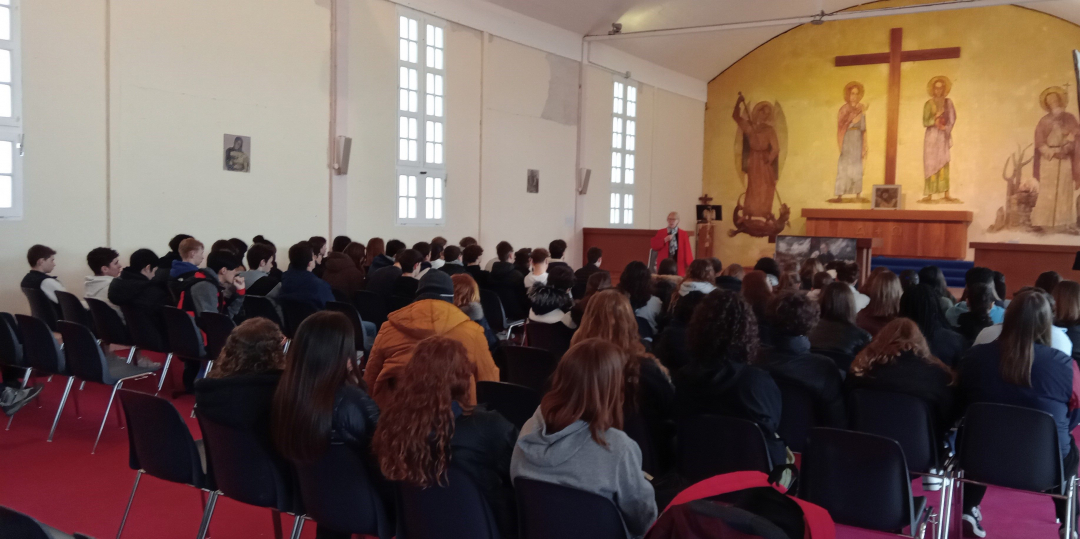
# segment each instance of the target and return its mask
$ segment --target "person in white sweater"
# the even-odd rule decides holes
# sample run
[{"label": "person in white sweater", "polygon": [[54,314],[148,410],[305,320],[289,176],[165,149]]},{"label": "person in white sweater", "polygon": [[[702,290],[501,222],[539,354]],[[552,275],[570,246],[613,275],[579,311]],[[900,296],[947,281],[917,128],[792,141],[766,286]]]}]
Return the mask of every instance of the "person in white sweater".
[{"label": "person in white sweater", "polygon": [[531,251],[532,270],[524,279],[524,285],[527,290],[531,290],[535,283],[546,284],[548,275],[547,274],[548,262],[550,258],[549,250],[538,248]]},{"label": "person in white sweater", "polygon": [[94,275],[86,277],[84,287],[84,297],[104,301],[119,313],[121,309],[108,300],[108,292],[111,282],[120,275],[123,268],[118,251],[105,247],[99,247],[90,251],[87,256],[87,263]]}]

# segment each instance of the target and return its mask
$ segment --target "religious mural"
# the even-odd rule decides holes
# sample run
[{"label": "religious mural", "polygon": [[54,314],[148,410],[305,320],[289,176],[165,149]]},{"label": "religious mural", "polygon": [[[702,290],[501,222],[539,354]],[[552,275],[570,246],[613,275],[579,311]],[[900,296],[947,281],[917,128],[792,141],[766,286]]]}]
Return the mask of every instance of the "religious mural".
[{"label": "religious mural", "polygon": [[[922,118],[925,129],[924,146],[924,170],[925,184],[922,198],[917,202],[924,203],[962,203],[959,200],[950,196],[950,183],[949,166],[951,158],[951,148],[953,144],[952,132],[956,122],[956,111],[952,101],[948,96],[951,90],[952,84],[949,78],[944,76],[935,76],[927,83],[927,91],[930,97],[924,105]],[[932,199],[936,194],[944,195],[940,198]]]},{"label": "religious mural", "polygon": [[[864,166],[868,152],[866,113],[869,105],[861,102],[865,93],[864,85],[854,80],[844,87],[844,105],[838,110],[837,139],[840,154],[838,161],[834,193],[836,197],[828,202],[854,202],[863,203],[871,201],[862,196],[863,176]],[[844,195],[855,195],[845,199]]]},{"label": "religious mural", "polygon": [[[736,227],[728,232],[729,236],[745,233],[754,237],[764,237],[775,236],[787,226],[791,210],[782,200],[777,190],[777,184],[784,160],[787,135],[786,120],[779,103],[759,102],[750,108],[743,94],[739,92],[732,117],[737,126],[735,154],[737,171],[746,188],[739,197],[731,219]],[[779,204],[779,218],[773,212],[774,204]]]}]

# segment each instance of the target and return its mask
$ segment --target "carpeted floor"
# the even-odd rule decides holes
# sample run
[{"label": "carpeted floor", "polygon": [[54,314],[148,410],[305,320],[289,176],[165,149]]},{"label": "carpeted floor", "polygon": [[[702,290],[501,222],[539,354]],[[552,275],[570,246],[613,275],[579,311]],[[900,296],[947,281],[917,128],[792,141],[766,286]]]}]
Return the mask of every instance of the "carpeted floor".
[{"label": "carpeted floor", "polygon": [[[45,441],[66,381],[58,377],[46,384],[40,398],[41,408],[32,403],[16,415],[10,431],[0,431],[0,504],[29,514],[64,531],[85,533],[98,539],[115,537],[136,473],[128,467],[128,446],[126,432],[117,426],[115,410],[109,418],[96,454],[89,454],[110,392],[107,387],[88,385],[79,395],[82,418],[77,418],[73,401],[69,399],[52,444]],[[143,476],[123,537],[134,539],[191,539],[196,535],[202,511],[199,493],[195,489]],[[982,506],[989,538],[1053,538],[1058,536],[1050,498],[990,488]],[[274,537],[270,510],[250,507],[221,497],[210,528],[214,539],[239,539]],[[840,527],[838,537],[846,539],[889,536]],[[194,398],[186,397],[173,401],[185,419],[189,417]],[[132,390],[153,392],[157,378],[131,383]],[[162,395],[179,386],[179,368],[174,369]],[[315,525],[309,522],[305,527],[304,539],[314,538]],[[286,536],[292,525],[291,516],[282,518]],[[198,439],[199,435],[194,418],[187,421]],[[930,504],[937,506],[938,493],[930,493]]]}]

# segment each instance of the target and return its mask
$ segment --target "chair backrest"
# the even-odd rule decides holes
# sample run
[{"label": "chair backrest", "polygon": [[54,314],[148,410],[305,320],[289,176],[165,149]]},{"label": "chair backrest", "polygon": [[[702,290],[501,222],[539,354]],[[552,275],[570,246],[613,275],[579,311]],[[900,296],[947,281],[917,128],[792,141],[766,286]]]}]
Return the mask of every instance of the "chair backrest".
[{"label": "chair backrest", "polygon": [[385,503],[373,483],[363,456],[357,449],[343,444],[331,444],[324,455],[310,464],[297,464],[296,468],[300,494],[307,516],[321,525],[338,532],[375,536],[379,536],[380,522],[384,527],[389,524]]},{"label": "chair backrest", "polygon": [[964,478],[1001,487],[1040,492],[1063,484],[1064,477],[1056,427],[1053,417],[1045,412],[1024,407],[987,403],[975,403],[968,407],[959,431],[957,457],[959,467],[964,473]]},{"label": "chair backrest", "polygon": [[353,303],[362,319],[373,323],[380,327],[386,321],[388,312],[386,303],[383,297],[373,292],[364,290],[355,292],[353,299]]},{"label": "chair backrest", "polygon": [[763,432],[757,424],[743,419],[711,415],[696,415],[679,419],[677,423],[677,459],[679,473],[685,478],[694,482],[716,475],[737,471],[758,471],[769,473],[773,468]]},{"label": "chair backrest", "polygon": [[134,470],[142,470],[159,479],[193,486],[197,488],[211,488],[204,472],[198,448],[186,423],[172,404],[163,398],[127,390],[119,390],[119,397],[126,421],[129,444],[129,465]]},{"label": "chair backrest", "polygon": [[813,428],[810,433],[808,445],[802,456],[799,496],[826,509],[837,523],[850,526],[881,531],[897,532],[915,523],[917,517],[911,491],[911,483],[902,448],[895,440],[865,433],[827,428]]},{"label": "chair backrest", "polygon": [[134,341],[126,325],[117,312],[104,301],[92,298],[86,298],[89,309],[95,335],[105,343],[126,346],[135,345]]},{"label": "chair backrest", "polygon": [[609,498],[560,485],[519,477],[514,483],[518,507],[518,520],[521,539],[625,539],[626,533],[619,510]]},{"label": "chair backrest", "polygon": [[50,300],[40,288],[31,288],[23,287],[22,290],[28,301],[33,316],[45,322],[50,329],[55,331],[56,323],[60,319],[58,306]]},{"label": "chair backrest", "polygon": [[186,312],[174,307],[165,306],[160,309],[165,324],[167,339],[170,352],[182,358],[194,360],[201,359],[206,356],[202,335],[193,318]]},{"label": "chair backrest", "polygon": [[536,391],[528,387],[510,383],[489,381],[476,381],[477,402],[498,413],[520,430],[526,421],[533,416],[541,401],[541,395]]},{"label": "chair backrest", "polygon": [[66,375],[68,374],[64,352],[54,336],[52,331],[45,322],[35,317],[16,314],[18,328],[22,337],[24,356],[24,363],[44,373]]},{"label": "chair backrest", "polygon": [[196,322],[205,334],[206,341],[205,346],[206,356],[208,359],[215,360],[219,357],[229,335],[236,326],[234,322],[227,316],[219,313],[209,312],[202,312]]},{"label": "chair backrest", "polygon": [[68,369],[73,375],[83,380],[99,383],[109,383],[108,369],[105,355],[95,338],[88,328],[79,324],[63,320],[58,322],[58,329],[63,339],[65,356]]},{"label": "chair backrest", "polygon": [[126,305],[121,307],[127,326],[135,345],[140,349],[160,353],[169,353],[169,348],[166,327],[161,309],[137,305]]},{"label": "chair backrest", "polygon": [[851,392],[849,397],[851,405],[850,415],[853,430],[882,436],[897,441],[903,449],[909,470],[913,472],[926,473],[938,464],[938,444],[934,431],[934,425],[929,407],[925,402],[913,396],[900,393],[859,389]]},{"label": "chair backrest", "polygon": [[283,332],[288,338],[293,338],[298,327],[305,319],[318,311],[315,306],[307,302],[288,299],[279,299],[278,302],[282,310],[284,317],[284,323]]},{"label": "chair backrest", "polygon": [[490,507],[479,490],[467,474],[451,465],[448,471],[447,485],[422,488],[405,484],[398,484],[398,527],[400,539],[499,539],[500,535]]},{"label": "chair backrest", "polygon": [[515,384],[530,388],[542,395],[547,391],[550,376],[554,373],[559,360],[558,356],[547,350],[533,347],[515,346],[504,346],[503,349],[505,354],[507,365],[506,381]]},{"label": "chair backrest", "polygon": [[364,350],[364,340],[363,321],[355,306],[350,303],[335,301],[331,301],[326,304],[327,310],[341,313],[348,317],[353,325],[354,333],[355,348],[358,352]]},{"label": "chair backrest", "polygon": [[14,316],[9,313],[4,312],[0,314],[0,365],[15,366],[23,367],[27,365],[23,351],[23,346],[21,340],[18,335],[18,327],[16,322]]},{"label": "chair backrest", "polygon": [[386,299],[387,311],[389,313],[405,308],[413,303],[414,299],[402,296],[392,295]]},{"label": "chair backrest", "polygon": [[564,353],[569,349],[571,340],[573,336],[573,331],[561,322],[551,323],[541,323],[529,321],[525,324],[526,342],[528,346],[549,351],[557,358],[561,358]]},{"label": "chair backrest", "polygon": [[841,351],[830,349],[821,349],[813,348],[811,353],[831,358],[844,377],[845,376],[854,360],[854,356]]},{"label": "chair backrest", "polygon": [[275,306],[273,301],[263,296],[245,296],[243,306],[243,320],[259,317],[265,318],[275,323],[284,330],[284,325]]},{"label": "chair backrest", "polygon": [[69,292],[61,291],[56,291],[56,295],[63,319],[72,322],[81,324],[89,328],[93,329],[93,323],[87,310],[77,296]]},{"label": "chair backrest", "polygon": [[492,330],[496,333],[500,333],[506,329],[507,322],[504,308],[497,292],[493,290],[480,288],[480,302],[485,318]]},{"label": "chair backrest", "polygon": [[774,375],[774,380],[780,390],[782,398],[781,418],[777,430],[778,434],[792,451],[798,453],[802,453],[810,429],[818,424],[815,397],[810,391],[800,384]]},{"label": "chair backrest", "polygon": [[292,465],[277,455],[267,434],[261,435],[250,430],[226,426],[207,418],[196,409],[196,414],[203,437],[206,455],[207,471],[219,490],[227,497],[251,505],[270,508],[283,512],[296,512],[301,505],[295,494],[295,488],[292,482],[294,471]]},{"label": "chair backrest", "polygon": [[27,515],[6,507],[0,506],[0,537],[6,537],[21,539],[53,539],[53,535],[46,531],[42,524],[35,519]]}]

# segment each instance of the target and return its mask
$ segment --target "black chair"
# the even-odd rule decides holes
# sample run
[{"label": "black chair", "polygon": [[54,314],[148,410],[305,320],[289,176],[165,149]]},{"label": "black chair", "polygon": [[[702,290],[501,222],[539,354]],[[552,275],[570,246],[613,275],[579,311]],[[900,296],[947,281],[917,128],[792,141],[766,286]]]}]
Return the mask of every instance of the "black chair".
[{"label": "black chair", "polygon": [[816,409],[815,397],[807,388],[793,381],[775,375],[773,378],[781,392],[782,400],[781,418],[776,432],[794,453],[801,453],[805,445],[810,429],[819,425]]},{"label": "black chair", "polygon": [[129,347],[128,363],[133,362],[136,352],[136,345],[125,323],[118,313],[104,301],[92,298],[86,298],[89,309],[95,335],[105,344]]},{"label": "black chair", "polygon": [[23,287],[22,290],[28,301],[31,310],[32,316],[45,322],[51,331],[56,331],[56,323],[60,318],[60,313],[58,305],[50,300],[40,288],[29,288]]},{"label": "black chair", "polygon": [[56,291],[57,302],[61,311],[62,319],[80,324],[92,329],[94,326],[89,313],[77,296],[71,293],[62,291]]},{"label": "black chair", "polygon": [[[22,341],[19,335],[19,329],[14,316],[6,312],[0,312],[0,367],[4,368],[6,376],[22,370],[22,382],[19,390],[25,389],[29,383],[33,370],[24,352]],[[10,428],[14,415],[8,421],[7,427]]]},{"label": "black chair", "polygon": [[[68,380],[47,440],[52,441],[60,417],[74,381],[74,377],[68,367],[65,357],[65,352],[57,341],[52,331],[45,322],[35,317],[19,314],[15,315],[22,338],[24,359],[33,370],[46,375],[68,376]],[[7,425],[10,429],[11,419]]]},{"label": "black chair", "polygon": [[514,482],[518,511],[519,537],[523,539],[624,539],[626,535],[620,511],[610,499],[599,495],[560,485],[519,477]]},{"label": "black chair", "polygon": [[[203,437],[206,459],[207,474],[211,476],[217,487],[208,500],[197,539],[205,539],[218,496],[223,495],[239,502],[272,510],[276,539],[282,539],[280,520],[280,513],[304,514],[294,482],[295,468],[275,453],[268,435],[223,425],[207,418],[196,409],[196,414]],[[294,523],[292,538],[303,520],[298,517]]]},{"label": "black chair", "polygon": [[446,487],[436,485],[426,488],[405,484],[398,484],[398,539],[500,539],[500,535],[490,507],[480,491],[466,473],[451,465],[448,471],[448,478]]},{"label": "black chair", "polygon": [[275,323],[284,330],[284,325],[273,301],[266,297],[262,296],[245,296],[243,302],[241,319],[245,320],[258,317],[263,317]]},{"label": "black chair", "polygon": [[200,490],[201,495],[214,490],[211,478],[206,475],[201,441],[194,440],[184,420],[172,404],[161,398],[128,390],[120,390],[119,395],[126,422],[129,442],[129,465],[137,473],[124,516],[117,533],[119,539],[125,525],[141,478],[144,473],[166,481],[187,485]]},{"label": "black chair", "polygon": [[292,340],[298,327],[306,318],[318,312],[314,305],[303,301],[285,299],[277,300],[282,310],[284,317],[284,325],[282,328],[284,335]]},{"label": "black chair", "polygon": [[[129,353],[129,361],[138,358],[138,350],[158,353],[167,356],[162,373],[162,379],[167,370],[171,359],[166,328],[163,315],[160,308],[153,308],[148,306],[127,305],[120,307],[127,322],[127,326],[136,349]],[[164,383],[159,380],[159,387]]]},{"label": "black chair", "polygon": [[[1070,533],[1076,530],[1077,476],[1066,477],[1059,448],[1055,421],[1049,413],[1033,409],[993,403],[975,403],[968,407],[959,431],[955,468],[950,472],[954,481],[946,481],[946,487],[951,493],[942,495],[951,500],[955,482],[988,485],[1036,493],[1057,490],[1063,494],[1049,494],[1052,498],[1068,500],[1069,516],[1066,520],[1064,537],[1070,537]],[[947,527],[950,517],[947,512],[942,525]]]},{"label": "black chair", "polygon": [[[310,464],[297,464],[296,469],[300,496],[306,511],[304,518],[314,520],[319,526],[336,532],[381,537],[390,537],[394,535],[393,525],[387,512],[386,504],[374,484],[362,454],[352,447],[342,444],[331,444],[324,455]],[[302,532],[302,518],[297,533]]]},{"label": "black chair", "polygon": [[556,358],[560,358],[570,348],[570,344],[574,331],[561,322],[551,323],[538,323],[531,320],[525,323],[525,342],[527,346],[546,350],[551,352]]},{"label": "black chair", "polygon": [[515,346],[502,346],[507,362],[507,370],[505,381],[527,387],[542,395],[547,391],[550,376],[553,374],[560,358],[547,350],[533,347]]},{"label": "black chair", "polygon": [[112,391],[91,454],[95,452],[117,392],[122,387],[124,382],[149,376],[155,369],[144,368],[128,364],[116,356],[106,355],[89,328],[72,322],[60,321],[57,326],[64,340],[64,348],[69,370],[76,377],[83,381],[112,386]]},{"label": "black chair", "polygon": [[[205,334],[205,347],[206,357],[211,363],[219,357],[231,332],[236,326],[234,322],[227,316],[219,313],[207,312],[200,314],[196,322],[199,327]],[[207,373],[211,370],[208,364]]]},{"label": "black chair", "polygon": [[396,296],[391,296],[386,300],[387,308],[387,312],[391,313],[404,308],[412,304],[414,300],[413,298],[404,297],[394,295]]},{"label": "black chair", "polygon": [[677,467],[681,476],[693,483],[713,476],[736,471],[759,471],[770,474],[772,464],[763,432],[757,424],[743,419],[711,415],[697,415],[683,418],[677,421]]},{"label": "black chair", "polygon": [[528,387],[505,382],[483,381],[476,381],[477,403],[486,405],[488,409],[498,413],[520,430],[527,420],[533,416],[541,401],[541,395],[536,391]]},{"label": "black chair", "polygon": [[70,535],[44,524],[29,516],[9,508],[0,506],[0,537],[16,539],[90,539],[83,535],[79,534]]},{"label": "black chair", "polygon": [[366,362],[366,352],[363,325],[363,321],[359,313],[353,304],[346,302],[340,302],[334,301],[326,303],[326,310],[342,313],[348,317],[353,326],[354,332],[355,349],[359,352],[365,352],[365,364]]},{"label": "black chair", "polygon": [[842,377],[845,377],[849,369],[851,364],[854,360],[854,355],[848,354],[840,351],[829,349],[819,349],[815,348],[811,349],[811,353],[824,356],[832,359],[841,373]]},{"label": "black chair", "polygon": [[509,326],[509,322],[506,317],[505,310],[497,292],[489,289],[480,288],[480,302],[485,318],[494,333],[499,334],[505,333]]},{"label": "black chair", "polygon": [[912,496],[910,477],[902,449],[896,441],[872,434],[828,428],[812,428],[801,464],[799,496],[826,509],[838,524],[918,538],[925,537],[927,525],[932,520],[933,510],[927,506],[926,498]]},{"label": "black chair", "polygon": [[386,303],[382,296],[370,291],[357,291],[353,297],[353,303],[362,319],[374,323],[379,329],[387,319],[388,312]]},{"label": "black chair", "polygon": [[[162,317],[165,323],[169,354],[161,374],[157,390],[160,391],[167,376],[169,366],[172,359],[177,357],[186,364],[191,363],[198,363],[201,367],[201,361],[209,359],[208,371],[212,366],[213,358],[207,356],[202,335],[192,316],[186,312],[174,307],[164,306],[161,310]],[[193,366],[185,366],[185,373],[193,371],[199,367]],[[196,372],[191,376],[197,376]],[[185,380],[185,384],[190,381]]]},{"label": "black chair", "polygon": [[338,289],[332,288],[332,292],[336,301],[338,302],[349,303],[350,301],[349,295],[345,292]]},{"label": "black chair", "polygon": [[915,474],[930,474],[931,469],[940,467],[939,456],[940,443],[936,439],[931,411],[925,402],[913,396],[899,393],[859,389],[851,392],[849,396],[850,408],[849,412],[853,430],[877,435],[897,441],[903,449],[909,471]]}]

